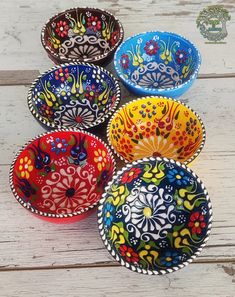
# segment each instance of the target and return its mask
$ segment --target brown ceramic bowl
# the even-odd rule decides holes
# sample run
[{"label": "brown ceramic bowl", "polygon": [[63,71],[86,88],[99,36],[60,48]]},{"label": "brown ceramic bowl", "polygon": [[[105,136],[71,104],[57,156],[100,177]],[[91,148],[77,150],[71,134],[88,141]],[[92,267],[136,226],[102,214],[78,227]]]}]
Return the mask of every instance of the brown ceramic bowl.
[{"label": "brown ceramic bowl", "polygon": [[48,21],[44,26],[41,33],[41,38],[42,44],[51,60],[57,64],[69,62],[89,62],[97,64],[103,64],[108,62],[112,58],[115,51],[123,39],[123,28],[120,22],[109,12],[95,8],[72,8],[57,14],[48,20]]}]

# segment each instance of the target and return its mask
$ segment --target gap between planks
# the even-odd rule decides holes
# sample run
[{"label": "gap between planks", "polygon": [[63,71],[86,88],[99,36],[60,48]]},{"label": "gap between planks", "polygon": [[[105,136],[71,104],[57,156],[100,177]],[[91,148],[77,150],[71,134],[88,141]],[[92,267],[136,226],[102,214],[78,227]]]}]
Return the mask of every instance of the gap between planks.
[{"label": "gap between planks", "polygon": [[[33,82],[35,78],[37,78],[40,74],[39,70],[0,70],[0,86],[4,86],[25,85],[29,85]],[[228,73],[220,74],[213,73],[209,74],[200,74],[197,79],[206,79],[225,78],[233,78],[235,77],[235,73]]]},{"label": "gap between planks", "polygon": [[[89,264],[75,265],[77,264],[72,265],[68,265],[48,266],[43,266],[37,267],[39,266],[31,267],[8,267],[10,268],[4,267],[5,266],[0,267],[0,273],[2,272],[23,271],[47,270],[51,270],[72,269],[76,269],[93,268],[122,267],[118,262],[113,262],[109,263],[103,262],[104,263]],[[217,260],[197,260],[189,265],[208,264],[223,264],[228,263],[235,264],[235,258],[229,259],[225,259],[227,258],[221,259]]]}]

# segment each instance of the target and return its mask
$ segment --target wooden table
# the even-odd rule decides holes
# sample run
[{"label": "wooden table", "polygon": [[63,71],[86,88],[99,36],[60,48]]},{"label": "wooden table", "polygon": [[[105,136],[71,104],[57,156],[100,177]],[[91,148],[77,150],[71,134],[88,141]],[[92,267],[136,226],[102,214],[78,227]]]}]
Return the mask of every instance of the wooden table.
[{"label": "wooden table", "polygon": [[[81,4],[81,2],[69,0],[64,1],[52,0],[1,0],[0,7],[1,14],[0,23],[0,143],[1,147],[0,164],[0,296],[9,297],[18,296],[97,296],[158,296],[235,296],[235,148],[235,27],[235,0],[213,1],[222,2],[232,15],[232,20],[226,25],[229,33],[225,44],[206,44],[196,27],[196,18],[200,10],[212,3],[198,0],[191,1],[171,0],[166,1],[144,0],[87,0],[83,5],[98,6],[113,12],[123,23],[126,37],[138,32],[152,29],[174,31],[187,37],[197,44],[201,52],[203,61],[199,78],[190,90],[181,99],[201,115],[207,129],[207,141],[200,158],[193,165],[193,169],[205,183],[210,194],[213,205],[214,216],[213,229],[209,242],[199,258],[192,264],[178,272],[162,276],[150,277],[133,273],[117,264],[105,249],[98,233],[97,223],[95,214],[86,220],[70,225],[53,225],[34,218],[17,203],[10,191],[8,180],[9,166],[16,152],[28,139],[44,131],[31,115],[27,107],[26,98],[29,85],[39,73],[53,66],[40,44],[40,30],[47,18],[58,11]],[[123,102],[134,98],[124,89]]]}]

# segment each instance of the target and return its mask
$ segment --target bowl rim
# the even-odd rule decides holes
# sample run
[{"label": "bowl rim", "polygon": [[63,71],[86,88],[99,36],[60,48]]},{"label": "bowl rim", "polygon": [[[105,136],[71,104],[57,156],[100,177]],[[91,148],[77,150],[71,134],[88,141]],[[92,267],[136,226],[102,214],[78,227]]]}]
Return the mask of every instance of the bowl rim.
[{"label": "bowl rim", "polygon": [[[193,80],[197,78],[201,64],[202,59],[199,51],[195,44],[193,42],[181,35],[173,32],[163,31],[157,31],[153,30],[151,31],[147,31],[135,34],[128,38],[120,44],[114,55],[114,68],[119,78],[130,87],[134,88],[137,92],[141,90],[146,92],[146,94],[151,94],[153,95],[158,93],[156,92],[161,92],[174,91],[178,90],[182,88],[193,81]],[[194,49],[198,57],[197,66],[193,73],[188,80],[179,85],[174,87],[162,88],[151,88],[143,87],[137,84],[136,84],[129,79],[125,78],[123,74],[119,69],[117,57],[120,51],[124,44],[130,41],[130,40],[139,36],[142,36],[151,33],[155,33],[168,34],[176,37],[182,39],[190,44]]]},{"label": "bowl rim", "polygon": [[[114,52],[121,43],[123,41],[124,35],[124,29],[122,23],[110,12],[104,9],[94,7],[80,6],[78,7],[74,7],[63,10],[50,17],[43,26],[41,32],[41,41],[42,45],[46,51],[48,53],[54,57],[56,59],[60,61],[63,61],[63,63],[68,62],[88,62],[92,63],[101,61],[103,60]],[[62,58],[56,53],[51,50],[51,48],[46,45],[45,40],[45,31],[49,23],[59,16],[64,14],[70,11],[77,10],[77,9],[92,10],[98,11],[99,12],[104,13],[114,18],[115,21],[118,25],[120,29],[120,34],[119,38],[117,42],[107,53],[96,56],[93,58],[78,59],[72,58]]]},{"label": "bowl rim", "polygon": [[157,96],[151,95],[153,96],[146,96],[135,99],[132,100],[124,104],[117,109],[109,120],[106,131],[106,135],[108,142],[110,146],[114,152],[120,159],[126,163],[127,163],[131,162],[127,160],[119,154],[112,144],[111,140],[110,139],[110,135],[111,123],[115,116],[124,108],[130,104],[140,101],[144,99],[161,99],[173,101],[178,103],[182,105],[188,109],[196,116],[200,123],[202,128],[202,133],[203,135],[201,143],[199,147],[192,157],[191,157],[187,160],[188,161],[180,162],[186,165],[190,164],[193,160],[195,160],[202,150],[205,144],[206,138],[206,130],[203,122],[200,117],[193,109],[183,102],[179,100],[170,97],[160,96],[155,95]]},{"label": "bowl rim", "polygon": [[27,147],[29,145],[34,141],[38,139],[47,135],[49,135],[56,132],[65,132],[82,133],[88,136],[92,137],[100,142],[107,150],[109,154],[114,167],[113,172],[113,174],[115,174],[116,168],[116,162],[112,152],[108,144],[107,144],[101,139],[95,135],[89,132],[83,130],[73,129],[56,129],[56,130],[44,132],[32,138],[25,143],[17,152],[11,164],[9,174],[9,182],[11,190],[13,194],[16,199],[24,208],[28,210],[32,213],[38,215],[42,217],[46,217],[56,219],[69,218],[73,217],[78,216],[87,212],[96,207],[99,201],[99,200],[94,203],[91,205],[82,209],[82,210],[68,214],[55,214],[47,212],[40,211],[34,207],[23,201],[23,200],[17,193],[14,184],[13,180],[14,172],[14,167],[20,155]]},{"label": "bowl rim", "polygon": [[108,112],[101,117],[97,119],[93,122],[88,124],[84,124],[83,126],[78,128],[73,129],[84,130],[95,127],[106,121],[115,111],[117,108],[121,100],[121,88],[118,81],[111,72],[100,66],[91,64],[90,63],[80,62],[70,62],[72,63],[67,63],[56,65],[47,70],[38,76],[32,83],[28,91],[27,99],[28,107],[33,116],[40,122],[44,125],[53,129],[70,129],[70,128],[62,126],[63,125],[57,125],[53,122],[49,122],[44,119],[38,112],[36,112],[33,106],[33,96],[32,92],[36,85],[40,80],[43,77],[51,73],[52,71],[57,70],[61,68],[65,68],[71,66],[85,66],[98,70],[102,71],[104,73],[112,79],[114,83],[116,98],[115,102],[112,108],[110,108]]},{"label": "bowl rim", "polygon": [[[197,175],[188,167],[184,164],[179,162],[172,159],[156,157],[151,157],[147,158],[143,158],[129,163],[118,171],[116,173],[113,177],[111,181],[109,181],[99,201],[97,216],[99,232],[102,240],[106,248],[116,261],[117,261],[123,266],[133,271],[144,274],[153,275],[161,275],[172,272],[176,271],[186,266],[190,263],[199,255],[206,244],[209,238],[211,232],[211,228],[213,219],[213,214],[211,201],[207,190],[203,183]],[[108,191],[115,180],[127,170],[135,165],[137,165],[146,161],[163,161],[178,165],[179,167],[184,169],[188,171],[196,180],[200,184],[205,195],[208,203],[208,211],[209,215],[208,226],[207,232],[204,239],[202,243],[196,250],[188,260],[182,263],[167,269],[157,270],[144,269],[136,267],[132,264],[130,264],[122,259],[118,254],[111,246],[108,242],[104,228],[102,214],[103,207]]]}]

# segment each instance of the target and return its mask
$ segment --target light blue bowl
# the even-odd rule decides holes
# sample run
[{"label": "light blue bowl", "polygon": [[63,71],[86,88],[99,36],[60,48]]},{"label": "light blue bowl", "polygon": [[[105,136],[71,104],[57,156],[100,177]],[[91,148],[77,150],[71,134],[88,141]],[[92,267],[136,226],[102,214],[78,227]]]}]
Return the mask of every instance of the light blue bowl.
[{"label": "light blue bowl", "polygon": [[158,95],[176,98],[180,96],[189,89],[197,77],[201,63],[201,57],[197,47],[188,40],[178,34],[167,32],[152,31],[138,34],[129,38],[119,46],[115,54],[114,63],[117,74],[129,90],[139,95]]}]

